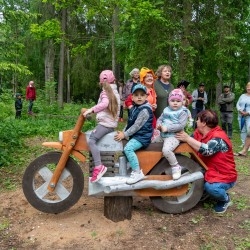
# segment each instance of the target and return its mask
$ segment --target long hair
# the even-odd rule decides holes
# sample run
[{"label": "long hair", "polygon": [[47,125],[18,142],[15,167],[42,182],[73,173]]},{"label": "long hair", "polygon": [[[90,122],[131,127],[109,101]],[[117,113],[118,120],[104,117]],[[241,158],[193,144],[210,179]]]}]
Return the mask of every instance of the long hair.
[{"label": "long hair", "polygon": [[108,83],[104,82],[103,84],[102,82],[103,91],[104,89],[106,93],[109,100],[109,102],[108,109],[111,114],[115,119],[118,113],[118,104],[117,99],[110,85],[110,83]]}]

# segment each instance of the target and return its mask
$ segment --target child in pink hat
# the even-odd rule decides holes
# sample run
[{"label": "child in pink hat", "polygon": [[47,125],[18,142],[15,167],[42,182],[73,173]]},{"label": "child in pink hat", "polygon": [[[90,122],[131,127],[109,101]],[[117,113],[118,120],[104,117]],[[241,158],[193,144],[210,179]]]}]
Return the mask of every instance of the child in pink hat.
[{"label": "child in pink hat", "polygon": [[171,166],[173,179],[176,180],[181,177],[181,171],[182,167],[178,163],[175,155],[173,151],[174,151],[181,142],[175,138],[176,131],[177,132],[183,131],[187,123],[188,115],[187,108],[183,104],[183,100],[184,96],[181,89],[175,89],[170,92],[168,100],[169,106],[164,109],[163,112],[157,121],[157,127],[161,132],[161,136],[164,142],[162,151],[164,156],[168,161]]},{"label": "child in pink hat", "polygon": [[94,168],[92,176],[90,180],[92,182],[97,182],[104,175],[108,168],[102,164],[101,159],[100,152],[97,146],[97,142],[105,135],[109,133],[114,131],[118,124],[119,112],[120,102],[120,98],[115,81],[115,76],[111,70],[103,70],[99,76],[100,80],[100,85],[102,89],[99,98],[97,105],[96,105],[82,113],[85,118],[88,114],[97,113],[96,117],[98,125],[95,128],[90,135],[88,143],[89,148],[93,158],[95,167]]}]

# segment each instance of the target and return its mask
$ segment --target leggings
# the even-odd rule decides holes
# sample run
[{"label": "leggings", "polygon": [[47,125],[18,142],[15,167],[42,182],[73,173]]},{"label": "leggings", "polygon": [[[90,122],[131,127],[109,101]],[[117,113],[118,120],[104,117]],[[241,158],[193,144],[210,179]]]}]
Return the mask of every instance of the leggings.
[{"label": "leggings", "polygon": [[97,143],[103,136],[109,133],[114,131],[114,128],[109,128],[102,125],[97,125],[95,129],[94,129],[90,135],[89,139],[88,144],[89,147],[94,161],[94,165],[97,166],[101,165],[102,164],[101,159],[100,152],[98,148]]},{"label": "leggings", "polygon": [[167,137],[169,138],[164,138],[164,142],[162,151],[164,156],[168,161],[171,166],[174,166],[178,164],[176,157],[173,151],[175,150],[180,143],[181,142],[174,137]]},{"label": "leggings", "polygon": [[133,171],[139,171],[140,169],[139,162],[137,156],[135,152],[136,151],[141,148],[142,148],[143,145],[138,141],[137,140],[132,138],[129,141],[126,145],[124,149],[124,152],[130,164]]}]

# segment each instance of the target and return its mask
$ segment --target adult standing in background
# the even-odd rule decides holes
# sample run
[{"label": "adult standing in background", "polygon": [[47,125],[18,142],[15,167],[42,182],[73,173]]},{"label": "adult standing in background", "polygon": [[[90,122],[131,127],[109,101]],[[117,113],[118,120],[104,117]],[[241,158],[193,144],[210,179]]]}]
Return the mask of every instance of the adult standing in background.
[{"label": "adult standing in background", "polygon": [[168,98],[169,94],[174,88],[173,84],[170,82],[172,74],[172,70],[171,66],[167,65],[162,65],[160,66],[159,66],[156,72],[156,74],[158,78],[155,82],[154,86],[157,97],[157,107],[155,111],[155,115],[158,119],[161,115],[165,107],[168,106]]},{"label": "adult standing in background", "polygon": [[192,93],[192,99],[193,97],[192,104],[192,109],[191,114],[192,112],[192,117],[194,120],[194,129],[196,126],[196,118],[199,113],[203,110],[205,109],[205,104],[206,104],[208,100],[207,98],[207,94],[205,90],[205,85],[204,83],[200,83],[198,89],[195,89]]},{"label": "adult standing in background", "polygon": [[247,135],[250,136],[250,82],[248,82],[246,86],[246,93],[242,94],[238,100],[236,106],[238,113],[238,119],[239,125],[241,132],[241,136],[242,146],[244,145]]},{"label": "adult standing in background", "polygon": [[223,93],[219,96],[218,101],[218,103],[220,106],[221,122],[222,128],[226,133],[231,140],[232,138],[232,134],[233,128],[232,130],[233,118],[233,112],[234,104],[235,94],[230,91],[230,89],[229,85],[224,85],[223,89]]},{"label": "adult standing in background", "polygon": [[127,110],[128,116],[129,118],[129,109],[132,107],[127,106],[127,100],[131,98],[130,96],[132,92],[133,87],[139,83],[140,83],[139,72],[140,72],[138,68],[134,68],[129,74],[131,77],[126,83],[124,88],[124,92],[122,100],[123,99],[125,101],[124,104],[124,108],[128,109]]},{"label": "adult standing in background", "polygon": [[33,114],[32,110],[33,106],[33,103],[36,99],[36,90],[34,85],[34,81],[30,81],[27,87],[26,88],[26,100],[29,101],[28,110],[28,114],[32,115]]},{"label": "adult standing in background", "polygon": [[131,93],[132,88],[137,84],[140,83],[139,72],[141,71],[137,68],[135,68],[128,74],[132,77],[126,82],[124,89],[124,94],[123,99],[126,100],[127,98]]}]

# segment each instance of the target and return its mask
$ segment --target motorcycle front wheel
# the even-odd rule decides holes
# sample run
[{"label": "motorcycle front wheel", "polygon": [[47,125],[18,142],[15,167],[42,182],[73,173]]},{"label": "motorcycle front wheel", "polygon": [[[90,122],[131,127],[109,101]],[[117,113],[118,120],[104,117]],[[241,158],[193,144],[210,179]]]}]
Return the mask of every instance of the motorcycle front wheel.
[{"label": "motorcycle front wheel", "polygon": [[38,210],[47,213],[53,213],[55,214],[63,212],[67,210],[75,204],[80,198],[83,192],[84,182],[84,178],[83,173],[80,167],[75,160],[70,157],[67,161],[66,165],[59,179],[55,189],[52,193],[47,188],[54,171],[59,161],[62,154],[61,152],[49,152],[42,155],[35,159],[26,169],[23,176],[22,185],[23,191],[26,198],[31,205]]},{"label": "motorcycle front wheel", "polygon": [[[188,189],[186,193],[181,196],[165,196],[149,197],[154,206],[163,212],[175,214],[182,213],[187,211],[194,207],[200,200],[203,194],[204,184],[204,179],[199,179],[193,182],[188,183]],[[198,171],[202,171],[201,166],[194,161],[188,157],[183,155],[177,154],[176,157],[178,162],[183,168],[183,174],[192,173]],[[171,175],[171,167],[166,159],[162,158],[160,162],[154,167],[150,173],[152,175]]]}]

